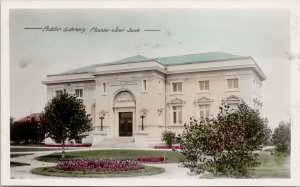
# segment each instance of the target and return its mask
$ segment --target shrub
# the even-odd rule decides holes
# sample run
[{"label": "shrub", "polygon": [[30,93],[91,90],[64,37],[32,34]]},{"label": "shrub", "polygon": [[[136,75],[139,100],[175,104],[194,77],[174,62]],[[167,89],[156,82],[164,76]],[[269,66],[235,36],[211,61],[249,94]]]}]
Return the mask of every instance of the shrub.
[{"label": "shrub", "polygon": [[282,153],[290,155],[290,143],[291,139],[290,137],[291,131],[290,126],[290,122],[282,122],[284,121],[280,122],[278,127],[275,130],[272,136],[272,140],[276,148],[275,149],[277,153]]},{"label": "shrub", "polygon": [[164,131],[162,135],[162,140],[164,141],[167,146],[172,146],[176,136],[174,132],[170,131]]},{"label": "shrub", "polygon": [[120,159],[113,159],[115,160],[109,159],[100,159],[96,160],[80,159],[76,159],[72,160],[62,161],[57,164],[56,168],[61,170],[74,171],[88,171],[105,172],[126,171],[131,170],[135,170],[143,168],[143,166],[137,162],[132,160]]},{"label": "shrub", "polygon": [[258,111],[250,108],[242,102],[234,112],[229,107],[224,104],[220,107],[220,112],[216,118],[199,120],[191,119],[190,123],[185,125],[184,131],[180,137],[183,148],[182,153],[185,156],[186,160],[181,162],[181,165],[190,169],[191,174],[201,174],[207,172],[209,172],[215,175],[238,176],[247,176],[250,168],[258,165],[257,158],[258,154],[253,152],[260,149],[262,144],[270,137],[270,130],[267,125],[267,120],[261,118]]},{"label": "shrub", "polygon": [[142,162],[163,162],[164,160],[164,158],[162,157],[141,157],[137,158],[137,161]]}]

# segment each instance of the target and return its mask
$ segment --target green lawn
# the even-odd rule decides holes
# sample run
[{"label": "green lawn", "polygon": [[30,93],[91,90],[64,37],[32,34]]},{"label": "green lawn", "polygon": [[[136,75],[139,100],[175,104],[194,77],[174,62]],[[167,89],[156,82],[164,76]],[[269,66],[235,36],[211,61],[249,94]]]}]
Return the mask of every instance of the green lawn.
[{"label": "green lawn", "polygon": [[10,154],[10,158],[18,157],[20,156],[33,155],[31,154]]},{"label": "green lawn", "polygon": [[253,178],[289,178],[290,176],[290,156],[278,155],[273,154],[273,155],[269,152],[268,152],[263,151],[259,153],[259,160],[261,163],[259,166],[255,168],[253,174]]},{"label": "green lawn", "polygon": [[26,166],[31,165],[27,163],[17,162],[11,161],[10,163],[10,167],[22,166]]},{"label": "green lawn", "polygon": [[[271,152],[263,151],[259,153],[258,159],[262,163],[257,167],[255,168],[251,175],[251,178],[290,178],[290,157],[279,155],[271,154]],[[164,157],[164,151],[155,151],[133,150],[96,150],[94,151],[86,151],[70,152],[66,152],[66,159],[79,158],[122,158],[135,159],[139,157]],[[170,151],[165,151],[166,160],[172,162],[177,162],[181,159],[184,157],[179,153],[174,152]],[[36,158],[41,161],[52,162],[58,162],[61,158],[60,153],[56,153]]]},{"label": "green lawn", "polygon": [[105,172],[85,171],[66,171],[57,169],[54,167],[46,167],[36,168],[30,171],[33,172],[31,173],[42,175],[50,176],[69,177],[95,177],[99,178],[106,177],[104,178],[111,177],[128,177],[141,176],[152,175],[162,173],[166,170],[165,169],[160,167],[156,167],[144,166],[144,168],[136,170],[121,171],[115,172]]},{"label": "green lawn", "polygon": [[49,148],[43,147],[37,148],[31,147],[33,148],[28,147],[24,148],[26,147],[21,148],[23,147],[12,147],[11,149],[10,147],[10,152],[27,152],[42,151],[48,151],[57,150],[61,150],[61,148]]},{"label": "green lawn", "polygon": [[[66,159],[79,158],[111,158],[113,159],[118,158],[122,158],[135,159],[139,157],[163,157],[164,155],[164,151],[154,151],[134,150],[96,150],[94,151],[84,151],[70,152],[66,152]],[[172,162],[177,162],[180,160],[178,159],[183,159],[183,156],[179,153],[174,152],[170,151],[165,151],[166,160]],[[59,153],[56,153],[36,158],[41,161],[52,162],[57,162],[61,158],[61,154]]]},{"label": "green lawn", "polygon": [[34,147],[45,147],[45,145],[43,144],[32,144],[20,143],[18,144],[14,143],[9,144],[12,146],[19,146]]}]

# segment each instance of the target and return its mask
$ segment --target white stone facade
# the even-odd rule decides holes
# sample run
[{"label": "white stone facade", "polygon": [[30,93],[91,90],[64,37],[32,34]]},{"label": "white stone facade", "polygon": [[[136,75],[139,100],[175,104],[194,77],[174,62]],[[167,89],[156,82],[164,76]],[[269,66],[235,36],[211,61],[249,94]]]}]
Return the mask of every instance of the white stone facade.
[{"label": "white stone facade", "polygon": [[[83,100],[87,111],[92,117],[95,129],[88,138],[94,145],[98,144],[104,139],[114,138],[115,139],[132,139],[137,146],[146,147],[161,143],[161,135],[164,130],[169,130],[179,133],[183,130],[184,123],[188,123],[191,116],[197,118],[209,116],[215,116],[219,111],[219,107],[223,101],[227,102],[230,106],[243,101],[253,108],[260,108],[262,103],[261,96],[262,81],[267,79],[252,57],[243,57],[235,56],[228,58],[222,58],[206,60],[200,53],[198,56],[186,55],[182,62],[180,62],[181,56],[170,58],[168,63],[159,59],[146,59],[145,57],[139,58],[134,57],[112,63],[93,65],[89,67],[55,75],[49,75],[47,80],[43,83],[47,85],[48,100],[55,96],[57,90],[65,89],[69,92],[75,94]],[[173,58],[176,63],[172,63]]]}]

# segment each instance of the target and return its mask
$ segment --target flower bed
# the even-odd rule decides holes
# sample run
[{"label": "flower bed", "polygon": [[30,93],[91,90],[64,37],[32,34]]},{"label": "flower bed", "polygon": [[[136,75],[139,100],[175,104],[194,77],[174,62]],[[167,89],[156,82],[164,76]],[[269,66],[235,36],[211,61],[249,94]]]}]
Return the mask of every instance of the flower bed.
[{"label": "flower bed", "polygon": [[[93,145],[91,144],[65,144],[65,147],[90,147]],[[45,144],[46,147],[62,147],[62,144]]]},{"label": "flower bed", "polygon": [[141,157],[137,158],[137,161],[142,162],[163,162],[164,160],[164,158],[162,157]]},{"label": "flower bed", "polygon": [[181,149],[181,150],[185,147],[181,146],[154,146],[155,149]]},{"label": "flower bed", "polygon": [[61,170],[72,171],[86,171],[107,172],[126,171],[133,170],[137,170],[143,168],[143,166],[137,162],[132,160],[126,160],[116,159],[112,160],[109,159],[105,160],[99,159],[95,160],[81,159],[73,159],[75,160],[71,160],[59,162],[56,168]]}]

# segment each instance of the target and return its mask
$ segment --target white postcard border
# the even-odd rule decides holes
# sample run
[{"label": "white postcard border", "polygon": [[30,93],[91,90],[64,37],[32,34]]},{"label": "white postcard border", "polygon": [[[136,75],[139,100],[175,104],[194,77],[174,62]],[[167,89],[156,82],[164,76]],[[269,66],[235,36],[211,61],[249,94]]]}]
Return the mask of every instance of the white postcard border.
[{"label": "white postcard border", "polygon": [[[300,50],[299,46],[300,42],[300,2],[295,0],[287,1],[242,1],[219,1],[214,1],[62,1],[58,2],[50,1],[14,1],[10,2],[6,1],[1,3],[1,89],[1,181],[2,185],[32,185],[59,186],[63,185],[74,186],[103,186],[110,186],[115,185],[126,186],[130,185],[139,186],[149,185],[150,186],[175,185],[189,185],[194,186],[203,185],[226,186],[230,185],[237,186],[245,185],[256,186],[271,185],[275,186],[300,185],[299,177],[300,155],[300,140],[299,136],[300,128],[300,86],[299,82],[300,78]],[[8,126],[10,113],[9,60],[9,9],[21,9],[84,9],[107,8],[185,8],[189,9],[202,8],[231,9],[264,9],[285,8],[291,10],[291,30],[292,34],[291,41],[291,50],[295,58],[291,60],[291,102],[292,124],[292,139],[291,162],[291,179],[175,179],[143,179],[133,180],[129,178],[119,179],[70,179],[63,178],[54,180],[52,179],[10,179],[9,153],[9,130]]]}]

